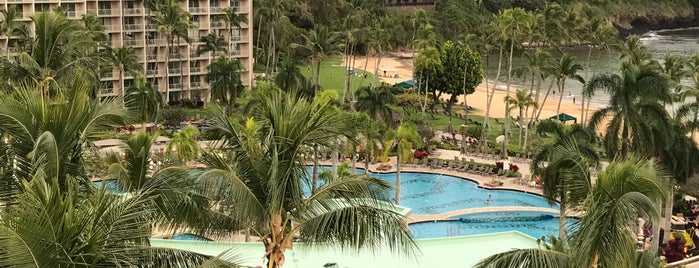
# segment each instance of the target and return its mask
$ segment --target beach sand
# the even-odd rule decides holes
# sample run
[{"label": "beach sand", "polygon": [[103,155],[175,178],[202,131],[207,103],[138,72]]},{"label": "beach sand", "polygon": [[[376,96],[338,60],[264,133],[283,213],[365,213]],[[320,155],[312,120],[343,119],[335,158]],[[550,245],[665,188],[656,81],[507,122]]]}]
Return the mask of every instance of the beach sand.
[{"label": "beach sand", "polygon": [[[411,53],[403,53],[402,58],[398,55],[385,56],[381,60],[378,72],[381,81],[391,84],[395,84],[413,78],[413,59],[408,57],[415,56]],[[466,100],[468,105],[476,109],[470,113],[477,115],[485,115],[487,106],[487,94],[485,81],[475,89],[474,93],[466,96]],[[505,118],[505,104],[504,99],[506,95],[506,88],[505,81],[501,81],[497,85],[491,106],[490,116],[497,118]],[[580,101],[580,96],[568,96],[566,92],[561,105],[560,112],[565,113],[580,119],[582,108]],[[544,119],[555,115],[560,95],[550,95],[543,106],[540,119]],[[375,57],[369,57],[368,63],[365,57],[357,57],[354,63],[354,68],[365,70],[371,73],[375,71],[377,60]],[[514,95],[516,89],[521,88],[516,85],[511,85],[510,90],[510,95]],[[460,96],[457,102],[460,103],[464,102],[463,96]],[[540,103],[546,91],[542,88]],[[591,106],[589,116],[595,111],[595,107]],[[511,111],[514,117],[518,117],[518,111]],[[448,95],[444,94],[440,97],[444,100],[448,99]],[[488,86],[495,87],[491,80]],[[575,104],[572,102],[575,98]]]}]

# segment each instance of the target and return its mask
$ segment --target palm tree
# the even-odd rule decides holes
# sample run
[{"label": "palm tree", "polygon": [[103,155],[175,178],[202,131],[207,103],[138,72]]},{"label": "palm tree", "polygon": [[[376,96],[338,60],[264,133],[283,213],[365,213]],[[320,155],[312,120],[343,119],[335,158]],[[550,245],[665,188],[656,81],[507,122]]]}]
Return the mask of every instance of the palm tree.
[{"label": "palm tree", "polygon": [[2,20],[0,20],[0,32],[6,36],[7,40],[5,47],[7,49],[6,56],[9,60],[10,55],[11,39],[15,36],[20,35],[21,28],[24,24],[19,20],[22,16],[22,14],[15,5],[9,5],[8,8],[0,11],[0,14],[2,14]]},{"label": "palm tree", "polygon": [[285,91],[290,92],[296,92],[300,98],[303,94],[298,94],[301,89],[302,89],[306,79],[300,71],[298,67],[300,65],[299,62],[290,57],[282,61],[278,72],[275,76],[274,80],[275,84]]},{"label": "palm tree", "polygon": [[[46,97],[35,87],[16,87],[13,94],[0,95],[0,129],[5,143],[0,154],[0,159],[10,159],[10,164],[3,169],[0,177],[1,185],[8,188],[2,189],[3,195],[11,197],[22,189],[20,181],[31,179],[32,173],[42,166],[45,176],[56,177],[60,186],[65,187],[69,177],[83,185],[89,185],[89,180],[82,166],[81,157],[84,149],[88,147],[88,139],[98,131],[120,123],[121,109],[111,100],[100,102],[89,98],[90,83],[84,74],[78,72],[73,88],[63,88],[63,94],[53,98]],[[13,202],[3,202],[3,205],[11,205]]]},{"label": "palm tree", "polygon": [[[590,36],[592,44],[597,47],[597,57],[596,62],[599,63],[601,62],[602,55],[604,51],[609,51],[613,49],[618,49],[620,45],[620,41],[618,31],[612,26],[606,23],[594,32]],[[588,120],[589,106],[590,108],[591,101],[588,101],[584,108],[584,112],[585,116],[581,120],[581,122],[587,122]],[[587,95],[584,91],[582,95],[591,100],[592,95]],[[593,71],[591,77],[595,76],[597,68],[590,69]],[[586,81],[587,81],[589,77],[586,77]],[[594,93],[592,92],[586,92],[589,93]]]},{"label": "palm tree", "polygon": [[189,17],[190,18],[189,13],[183,10],[179,3],[172,0],[168,0],[168,1],[159,6],[152,17],[148,17],[148,22],[157,25],[157,32],[165,36],[166,40],[166,56],[165,65],[167,66],[165,74],[166,91],[165,92],[165,103],[169,103],[170,99],[169,76],[169,69],[171,49],[173,45],[175,37],[188,40]]},{"label": "palm tree", "polygon": [[[275,71],[277,58],[276,38],[275,29],[279,20],[285,17],[286,11],[288,9],[289,1],[285,0],[266,0],[260,2],[256,13],[259,17],[259,25],[266,25],[268,34],[269,34],[267,52],[266,69],[265,73],[270,74]],[[259,41],[261,36],[261,32],[262,27],[259,27],[257,36],[258,38],[256,47],[260,47]],[[266,18],[266,23],[261,22]]]},{"label": "palm tree", "polygon": [[[436,75],[437,69],[441,64],[441,59],[439,50],[435,47],[430,46],[420,49],[418,56],[415,60],[414,66],[416,70],[420,70],[420,83],[424,74],[425,80],[425,96],[429,95],[428,94],[429,88],[429,80],[430,76]],[[428,103],[422,104],[422,109],[423,119],[425,116],[425,109]],[[420,88],[418,88],[418,93],[420,93]]]},{"label": "palm tree", "polygon": [[245,70],[238,59],[229,59],[222,55],[219,58],[207,67],[207,73],[205,76],[205,81],[211,86],[211,99],[220,101],[222,104],[230,107],[235,104],[235,98],[243,91],[244,87],[240,78],[240,73]]},{"label": "palm tree", "polygon": [[560,94],[556,112],[556,116],[560,114],[560,109],[564,93],[566,79],[570,78],[583,84],[585,84],[584,80],[581,76],[576,73],[583,70],[583,67],[579,64],[575,62],[575,57],[571,55],[566,53],[561,57],[557,63],[554,68],[552,68],[553,73],[557,78],[557,82],[558,90]]},{"label": "palm tree", "polygon": [[[128,198],[147,198],[153,201],[155,205],[152,221],[169,230],[175,230],[185,228],[201,234],[208,232],[223,233],[232,231],[236,227],[236,223],[229,218],[210,209],[216,199],[215,189],[211,189],[217,182],[202,181],[186,167],[177,166],[162,168],[156,163],[152,153],[154,141],[158,135],[150,135],[142,131],[127,140],[120,146],[124,156],[108,155],[102,160],[106,163],[109,177],[116,179],[120,190],[128,194]],[[171,141],[182,161],[189,161],[198,148],[193,138],[198,132],[195,127],[194,131],[186,129],[175,134]],[[168,150],[172,147],[168,143]]]},{"label": "palm tree", "polygon": [[[506,96],[510,96],[510,90],[512,70],[512,60],[514,53],[514,49],[515,43],[520,44],[521,42],[520,37],[521,37],[520,33],[526,20],[530,14],[521,8],[511,8],[500,12],[496,18],[496,26],[500,32],[503,40],[507,40],[510,44],[508,66],[508,76],[506,90]],[[503,157],[507,157],[507,145],[510,115],[507,114],[507,109],[506,107],[505,139],[503,142],[503,146],[502,153]]]},{"label": "palm tree", "polygon": [[670,101],[669,85],[666,78],[649,66],[640,66],[624,64],[621,69],[621,75],[611,74],[599,74],[592,78],[585,88],[585,92],[593,92],[601,90],[607,92],[610,96],[609,106],[594,113],[589,122],[591,128],[597,128],[605,117],[612,116],[607,126],[607,132],[604,137],[604,146],[608,156],[612,159],[616,156],[620,146],[621,159],[626,159],[630,149],[654,156],[656,148],[662,148],[665,144],[663,137],[669,137],[670,126],[667,112],[661,103]]},{"label": "palm tree", "polygon": [[590,171],[596,169],[599,165],[599,160],[594,146],[595,136],[589,130],[578,124],[567,126],[557,121],[545,120],[538,125],[537,132],[540,136],[554,139],[552,143],[543,145],[541,151],[535,155],[531,164],[532,174],[540,177],[544,186],[543,190],[545,198],[553,205],[557,198],[560,202],[559,223],[559,239],[565,240],[566,236],[565,222],[567,209],[576,209],[587,194],[591,186]]},{"label": "palm tree", "polygon": [[[518,109],[519,113],[519,142],[518,146],[522,148],[522,136],[523,128],[525,128],[524,119],[526,115],[524,110],[531,106],[537,109],[538,105],[535,101],[533,95],[526,90],[528,89],[522,88],[516,91],[515,97],[509,96],[505,96],[504,100],[508,108],[508,113],[514,109]],[[525,143],[525,149],[526,147],[526,141]]]},{"label": "palm tree", "polygon": [[357,89],[357,100],[356,109],[359,111],[364,111],[375,120],[380,122],[384,122],[389,125],[393,125],[393,110],[388,106],[395,103],[395,97],[391,91],[391,87],[387,86],[372,87],[368,86]]},{"label": "palm tree", "polygon": [[396,206],[400,204],[401,185],[400,176],[401,161],[412,162],[413,158],[412,149],[422,146],[422,141],[415,127],[409,123],[401,123],[395,132],[390,133],[387,137],[388,143],[387,141],[385,150],[391,150],[395,144],[397,153],[396,170],[395,195],[395,200]]},{"label": "palm tree", "polygon": [[304,149],[315,145],[329,147],[349,127],[341,114],[337,113],[329,102],[315,101],[311,103],[302,99],[297,99],[278,90],[256,91],[256,105],[244,126],[239,125],[219,109],[213,108],[210,119],[213,126],[225,133],[226,143],[225,150],[204,154],[201,161],[210,167],[204,170],[202,177],[223,177],[227,183],[222,187],[231,203],[224,203],[224,211],[259,233],[266,250],[265,256],[268,261],[268,267],[280,267],[285,263],[284,251],[292,247],[292,236],[311,243],[331,243],[346,248],[358,249],[368,247],[388,246],[396,252],[411,253],[415,247],[399,216],[384,209],[391,205],[377,200],[386,200],[383,190],[388,186],[382,181],[362,176],[355,176],[331,182],[321,187],[312,195],[304,197],[302,184],[310,188],[305,165],[299,156]]},{"label": "palm tree", "polygon": [[0,80],[10,82],[12,86],[26,83],[33,85],[41,85],[40,90],[46,94],[54,90],[62,83],[71,83],[79,72],[89,72],[93,77],[97,77],[97,66],[105,60],[104,54],[98,51],[99,45],[94,38],[96,36],[89,31],[78,21],[68,19],[65,15],[59,12],[40,12],[31,17],[35,25],[34,38],[29,51],[20,53],[16,59],[0,58]]},{"label": "palm tree", "polygon": [[158,117],[159,112],[163,105],[162,95],[148,81],[146,77],[142,76],[136,76],[134,80],[134,84],[126,90],[125,103],[129,111],[141,122],[145,131],[145,122],[154,122]]},{"label": "palm tree", "polygon": [[622,51],[620,59],[629,64],[637,66],[642,67],[650,65],[654,68],[659,66],[657,62],[653,60],[651,54],[643,46],[638,36],[634,35],[629,36],[625,44],[621,50]]},{"label": "palm tree", "polygon": [[205,43],[199,46],[196,52],[197,55],[200,55],[204,53],[211,52],[211,62],[213,63],[218,51],[224,51],[224,52],[228,51],[227,47],[226,49],[227,43],[224,38],[220,35],[210,31],[210,33],[200,38],[200,42]]},{"label": "palm tree", "polygon": [[168,141],[166,149],[166,153],[170,154],[174,153],[177,159],[186,164],[187,163],[197,158],[199,154],[200,149],[196,139],[200,134],[199,130],[195,127],[189,126],[175,133],[174,132],[172,139]]},{"label": "palm tree", "polygon": [[124,74],[125,72],[133,76],[143,73],[143,66],[139,62],[139,60],[135,50],[133,47],[118,47],[120,48],[109,49],[109,55],[112,62],[113,66],[115,66],[119,72],[119,86],[118,95],[122,100],[122,106],[125,95],[124,84]]},{"label": "palm tree", "polygon": [[636,254],[635,235],[629,231],[636,223],[636,219],[640,216],[648,219],[653,225],[658,224],[659,219],[658,204],[655,200],[662,200],[665,196],[664,176],[652,161],[633,157],[626,161],[612,162],[600,175],[583,202],[583,209],[585,213],[581,220],[578,228],[570,237],[568,251],[557,251],[553,249],[516,249],[493,255],[479,262],[475,267],[480,268],[510,267],[636,267]]},{"label": "palm tree", "polygon": [[38,174],[23,183],[24,193],[19,196],[17,205],[11,210],[3,212],[0,224],[0,252],[4,256],[0,260],[0,265],[4,267],[54,267],[59,265],[90,267],[148,266],[171,267],[192,267],[212,264],[205,261],[210,258],[192,252],[174,249],[152,247],[149,242],[153,229],[150,219],[157,214],[152,195],[143,195],[127,198],[102,191],[86,192],[70,179],[67,186],[59,188],[58,177],[45,177]]},{"label": "palm tree", "polygon": [[228,41],[227,43],[229,47],[228,52],[232,51],[233,39],[232,41],[233,35],[233,27],[240,29],[242,24],[248,24],[247,16],[238,12],[235,8],[227,7],[222,10],[225,15],[221,18],[226,25],[228,29]]},{"label": "palm tree", "polygon": [[329,55],[338,54],[340,53],[340,46],[342,42],[340,33],[332,31],[327,27],[322,25],[318,25],[307,33],[301,35],[304,41],[304,44],[292,44],[292,47],[297,47],[305,49],[311,54],[312,60],[316,64],[315,69],[315,73],[310,76],[315,78],[315,82],[316,90],[319,90],[320,86],[320,70],[321,64],[325,56]]}]

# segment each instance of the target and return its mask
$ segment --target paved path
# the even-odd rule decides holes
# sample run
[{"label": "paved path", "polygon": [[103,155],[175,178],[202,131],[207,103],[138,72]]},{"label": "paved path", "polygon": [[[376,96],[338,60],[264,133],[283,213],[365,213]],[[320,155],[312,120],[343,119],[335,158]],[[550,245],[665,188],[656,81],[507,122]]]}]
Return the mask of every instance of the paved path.
[{"label": "paved path", "polygon": [[452,211],[447,212],[438,214],[417,214],[411,215],[407,217],[408,223],[413,223],[431,221],[446,220],[456,216],[467,214],[485,212],[517,211],[534,211],[539,212],[554,213],[556,214],[560,211],[557,209],[540,207],[528,206],[492,206],[490,207],[481,207],[464,209]]}]

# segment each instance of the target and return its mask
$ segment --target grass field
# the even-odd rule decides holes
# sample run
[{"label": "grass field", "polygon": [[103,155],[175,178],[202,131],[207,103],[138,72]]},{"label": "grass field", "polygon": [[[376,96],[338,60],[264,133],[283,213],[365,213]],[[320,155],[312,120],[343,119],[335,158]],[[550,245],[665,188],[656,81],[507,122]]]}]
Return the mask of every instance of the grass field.
[{"label": "grass field", "polygon": [[[323,89],[335,90],[341,97],[345,86],[344,73],[345,75],[345,67],[341,65],[343,60],[342,56],[329,56],[321,64],[320,84]],[[353,91],[356,91],[360,85],[365,86],[375,81],[378,81],[375,76],[368,72],[364,72],[363,70],[356,70],[358,75],[352,76],[350,84]],[[300,70],[305,77],[309,78],[311,74],[311,68],[307,65],[299,66]],[[363,73],[367,73],[367,78],[362,78]]]}]

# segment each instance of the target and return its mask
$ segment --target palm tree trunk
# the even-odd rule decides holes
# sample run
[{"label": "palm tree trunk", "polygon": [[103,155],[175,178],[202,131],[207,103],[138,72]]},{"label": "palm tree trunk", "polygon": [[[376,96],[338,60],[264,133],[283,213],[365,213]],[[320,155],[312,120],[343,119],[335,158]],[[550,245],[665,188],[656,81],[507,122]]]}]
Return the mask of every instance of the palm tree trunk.
[{"label": "palm tree trunk", "polygon": [[352,155],[351,159],[352,163],[351,173],[354,174],[356,174],[356,165],[357,161],[356,154],[353,149],[352,151]]},{"label": "palm tree trunk", "polygon": [[313,150],[314,157],[313,158],[314,164],[313,162],[312,178],[311,193],[315,193],[317,185],[318,173],[318,145],[314,145]]},{"label": "palm tree trunk", "polygon": [[119,79],[120,77],[119,85],[120,89],[119,89],[118,93],[121,98],[120,99],[121,103],[121,107],[124,107],[125,103],[125,99],[124,80],[124,71],[123,67],[119,69]]},{"label": "palm tree trunk", "polygon": [[534,119],[538,109],[537,107],[539,104],[540,96],[541,82],[544,80],[543,77],[539,77],[541,78],[537,80],[537,83],[535,97],[535,103],[538,105],[533,107],[532,108],[532,113],[530,117],[530,121],[528,125],[535,121],[534,120]]},{"label": "palm tree trunk", "polygon": [[166,105],[168,105],[170,100],[169,91],[169,74],[170,50],[170,46],[171,40],[170,42],[171,37],[168,36],[166,42],[166,58],[165,79],[165,86],[166,90],[165,93],[165,101]]},{"label": "palm tree trunk", "polygon": [[[401,151],[397,150],[398,151],[397,155],[396,172],[395,194],[395,201],[396,205],[400,205],[400,197],[401,189],[400,182],[401,184],[400,177],[401,165],[400,152]],[[401,146],[397,145],[399,149],[400,147]]]},{"label": "palm tree trunk", "polygon": [[564,94],[564,88],[565,78],[561,78],[563,79],[559,79],[558,84],[559,94],[560,92],[559,100],[557,106],[556,115],[559,115],[560,113],[560,108],[562,103],[562,99]]},{"label": "palm tree trunk", "polygon": [[565,188],[567,187],[563,187],[561,190],[560,196],[561,196],[560,200],[559,209],[559,240],[564,241],[566,237],[566,230],[565,226],[566,222],[566,206],[565,197],[566,193]]},{"label": "palm tree trunk", "polygon": [[[489,121],[491,105],[493,100],[494,94],[497,87],[498,82],[501,72],[503,53],[503,48],[501,45],[499,52],[498,67],[492,90],[490,90],[486,83],[486,92],[488,97],[486,111],[484,118],[484,131],[481,132],[480,142],[482,143],[482,146],[487,146],[486,134],[490,128]],[[485,81],[488,83],[488,80]]]},{"label": "palm tree trunk", "polygon": [[320,75],[321,63],[322,59],[319,57],[318,57],[316,69],[316,78],[315,76],[316,84],[316,90],[319,90],[320,88]]},{"label": "palm tree trunk", "polygon": [[359,86],[360,88],[362,87],[364,82],[366,78],[366,70],[368,65],[369,58],[369,54],[367,52],[366,56],[365,63],[363,70],[365,73],[363,76],[362,74],[362,79]]},{"label": "palm tree trunk", "polygon": [[522,137],[524,124],[524,110],[521,106],[519,109],[519,125],[520,123],[519,130],[519,141],[518,145],[521,149],[522,143]]},{"label": "palm tree trunk", "polygon": [[[581,113],[581,118],[580,123],[584,125],[586,121],[585,104],[586,97],[585,96],[584,91],[583,89],[581,96],[581,108],[582,106]],[[590,63],[591,58],[592,46],[593,45],[588,46],[587,65],[588,70],[592,69],[591,68],[591,61]],[[589,72],[588,72],[585,77],[585,81],[588,81],[589,77],[588,76]]]},{"label": "palm tree trunk", "polygon": [[621,139],[622,139],[621,144],[621,156],[622,160],[626,160],[628,155],[629,139],[629,131],[628,120],[624,119],[622,130]]},{"label": "palm tree trunk", "polygon": [[333,177],[336,177],[338,174],[338,163],[339,153],[335,145],[331,153],[332,157],[332,173]]},{"label": "palm tree trunk", "polygon": [[[508,139],[508,135],[510,116],[509,117],[507,106],[505,108],[505,117],[506,115],[504,130],[505,128],[505,132],[504,139],[502,145],[502,158],[506,158],[508,153],[507,150]],[[508,76],[506,90],[506,96],[509,96],[510,92],[511,83],[512,67],[513,49],[514,45],[514,40],[511,40],[510,50],[508,64]]]},{"label": "palm tree trunk", "polygon": [[540,107],[542,107],[538,112],[536,116],[535,121],[538,121],[540,117],[541,111],[543,111],[543,108],[550,93],[554,83],[554,80],[552,80],[541,104]]}]

